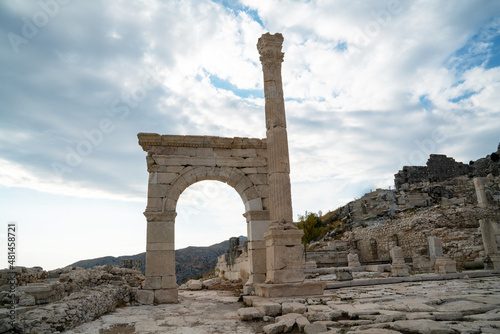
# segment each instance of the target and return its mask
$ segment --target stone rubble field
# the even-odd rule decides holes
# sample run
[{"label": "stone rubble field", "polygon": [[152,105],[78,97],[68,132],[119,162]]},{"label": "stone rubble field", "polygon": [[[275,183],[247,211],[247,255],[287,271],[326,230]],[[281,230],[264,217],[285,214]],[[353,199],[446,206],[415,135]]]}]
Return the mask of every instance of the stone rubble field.
[{"label": "stone rubble field", "polygon": [[64,333],[75,334],[79,333],[100,334],[125,333],[264,333],[322,333],[409,334],[500,333],[500,276],[493,277],[439,281],[413,282],[326,290],[323,296],[304,298],[299,297],[266,299],[254,296],[245,296],[243,304],[231,291],[220,291],[204,290],[179,292],[180,303],[154,306],[134,306],[121,308],[92,322],[77,327]]}]

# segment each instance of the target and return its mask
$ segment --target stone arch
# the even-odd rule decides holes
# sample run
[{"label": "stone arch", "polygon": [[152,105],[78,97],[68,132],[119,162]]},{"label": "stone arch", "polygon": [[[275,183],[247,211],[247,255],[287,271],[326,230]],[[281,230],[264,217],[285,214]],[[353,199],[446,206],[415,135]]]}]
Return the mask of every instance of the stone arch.
[{"label": "stone arch", "polygon": [[247,221],[247,227],[250,276],[246,284],[263,283],[266,278],[266,246],[263,235],[269,228],[269,213],[268,209],[269,193],[267,162],[267,148],[265,139],[208,137],[209,136],[177,136],[139,133],[139,143],[148,154],[146,158],[149,172],[148,199],[145,215],[147,220],[146,278],[143,293],[149,293],[153,303],[176,303],[178,296],[175,273],[175,221],[178,200],[183,191],[193,184],[204,180],[217,180],[227,184],[237,191],[244,204],[244,215]]}]

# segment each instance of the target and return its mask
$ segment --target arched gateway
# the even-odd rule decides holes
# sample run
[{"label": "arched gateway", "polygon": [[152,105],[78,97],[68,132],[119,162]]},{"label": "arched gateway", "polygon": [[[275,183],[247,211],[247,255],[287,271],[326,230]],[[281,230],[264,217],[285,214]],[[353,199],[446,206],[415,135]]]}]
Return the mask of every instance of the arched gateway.
[{"label": "arched gateway", "polygon": [[178,299],[175,271],[174,230],[177,202],[180,195],[187,187],[196,182],[206,180],[217,180],[225,182],[234,188],[243,200],[247,222],[249,265],[249,279],[247,283],[247,292],[254,288],[258,295],[266,297],[277,297],[287,295],[300,295],[323,294],[324,282],[304,282],[302,232],[293,223],[288,145],[281,73],[281,65],[284,55],[281,51],[283,40],[282,34],[271,35],[267,32],[259,40],[257,46],[263,68],[265,97],[266,139],[163,135],[148,133],[139,133],[139,143],[147,153],[147,162],[149,174],[148,202],[145,214],[147,222],[146,278],[142,294],[146,293],[151,303],[176,303]]},{"label": "arched gateway", "polygon": [[269,194],[266,140],[249,138],[226,138],[218,137],[162,135],[147,133],[138,134],[140,146],[148,153],[147,162],[149,174],[148,201],[145,213],[147,221],[146,279],[144,289],[153,290],[156,303],[168,303],[177,302],[177,289],[175,273],[175,262],[174,227],[177,201],[184,190],[194,183],[205,180],[216,180],[227,183],[237,191],[244,204],[247,227],[250,267],[249,283],[264,283],[266,274],[266,250],[264,235],[269,226],[269,212],[267,207]]}]

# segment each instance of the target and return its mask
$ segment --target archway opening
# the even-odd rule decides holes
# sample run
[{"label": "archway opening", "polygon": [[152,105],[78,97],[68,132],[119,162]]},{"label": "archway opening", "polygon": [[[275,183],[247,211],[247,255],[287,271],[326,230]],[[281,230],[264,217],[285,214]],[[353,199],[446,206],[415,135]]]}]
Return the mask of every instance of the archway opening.
[{"label": "archway opening", "polygon": [[[190,186],[180,195],[177,205],[177,214],[175,226],[176,274],[178,283],[182,283],[189,279],[215,269],[217,262],[217,258],[228,250],[228,242],[231,237],[247,237],[247,224],[244,215],[245,207],[240,196],[232,187],[223,182],[204,180]],[[201,253],[199,248],[187,248],[192,247],[212,247],[208,250]]]}]

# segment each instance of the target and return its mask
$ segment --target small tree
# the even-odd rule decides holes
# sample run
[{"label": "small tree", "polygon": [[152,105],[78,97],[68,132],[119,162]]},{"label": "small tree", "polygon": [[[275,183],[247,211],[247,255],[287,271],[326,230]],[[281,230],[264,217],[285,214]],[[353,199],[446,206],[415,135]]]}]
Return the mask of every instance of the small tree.
[{"label": "small tree", "polygon": [[299,221],[297,224],[298,228],[303,230],[304,234],[302,237],[302,242],[305,246],[310,242],[316,240],[319,236],[323,228],[322,222],[321,221],[319,215],[314,213],[310,213],[306,211],[304,215],[299,215]]}]

